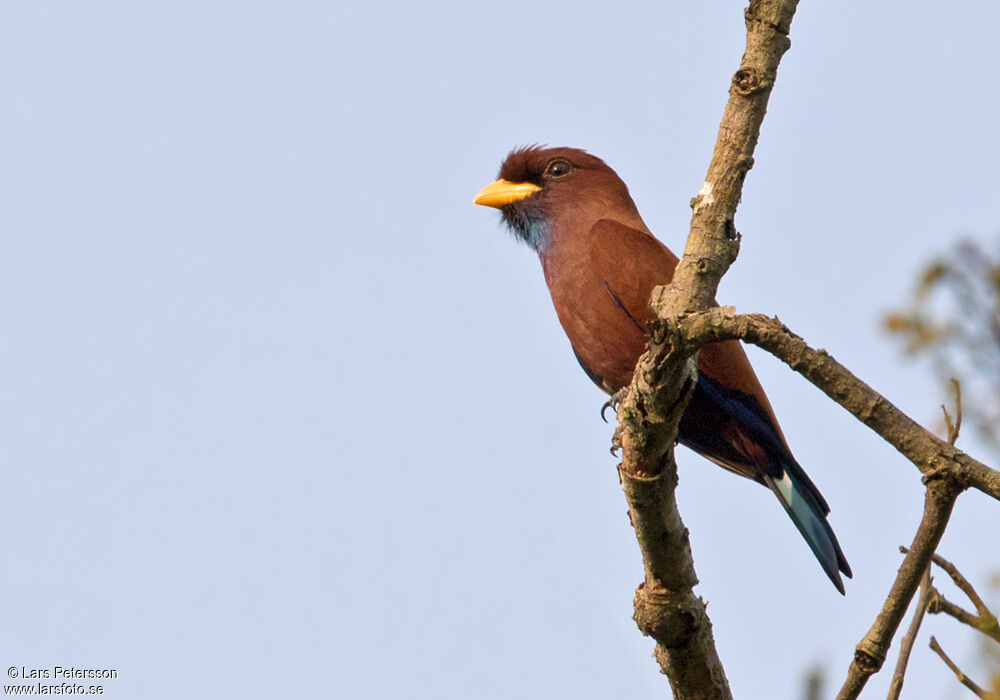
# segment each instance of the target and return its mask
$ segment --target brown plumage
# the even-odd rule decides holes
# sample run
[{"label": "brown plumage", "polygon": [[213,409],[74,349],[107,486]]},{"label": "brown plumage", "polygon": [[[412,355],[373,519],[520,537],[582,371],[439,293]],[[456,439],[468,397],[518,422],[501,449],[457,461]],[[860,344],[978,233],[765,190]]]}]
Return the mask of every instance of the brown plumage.
[{"label": "brown plumage", "polygon": [[[654,286],[670,283],[678,258],[651,234],[639,214],[624,182],[600,159],[579,149],[530,147],[512,151],[501,166],[499,180],[483,189],[475,202],[499,208],[512,232],[538,253],[557,315],[585,372],[606,392],[613,393],[630,383],[636,362],[646,348],[646,326],[654,317],[647,304]],[[825,517],[830,511],[821,494],[794,459],[771,406],[739,342],[731,341],[705,346],[698,359],[699,380],[681,422],[678,440],[729,470],[768,486],[778,497],[840,592],[844,590],[838,571],[850,576],[850,568]]]}]

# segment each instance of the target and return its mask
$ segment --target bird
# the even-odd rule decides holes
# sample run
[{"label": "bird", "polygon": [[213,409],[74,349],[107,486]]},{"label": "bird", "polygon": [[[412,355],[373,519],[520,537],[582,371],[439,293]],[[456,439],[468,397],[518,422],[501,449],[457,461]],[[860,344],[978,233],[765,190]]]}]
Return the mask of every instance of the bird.
[{"label": "bird", "polygon": [[[533,146],[512,149],[501,164],[498,179],[477,192],[473,203],[498,209],[507,228],[538,255],[556,314],[586,375],[604,392],[613,395],[629,385],[639,356],[646,350],[649,324],[655,317],[648,304],[654,286],[670,284],[678,259],[646,226],[623,180],[603,160],[579,148]],[[679,424],[678,441],[721,467],[765,486],[775,494],[838,592],[846,594],[841,573],[850,579],[853,574],[829,521],[830,506],[791,452],[771,405],[739,341],[734,340],[704,345],[698,357],[696,383]]]}]

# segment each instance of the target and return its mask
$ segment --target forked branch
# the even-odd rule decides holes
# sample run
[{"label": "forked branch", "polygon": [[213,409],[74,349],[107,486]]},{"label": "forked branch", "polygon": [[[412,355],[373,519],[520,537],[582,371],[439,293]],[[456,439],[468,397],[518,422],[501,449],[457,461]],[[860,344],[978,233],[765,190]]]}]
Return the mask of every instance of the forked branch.
[{"label": "forked branch", "polygon": [[[732,309],[712,308],[719,281],[738,254],[740,237],[735,228],[734,218],[781,57],[789,46],[788,31],[798,0],[752,0],[746,12],[747,43],[740,69],[735,73],[708,174],[692,204],[693,214],[685,251],[669,286],[655,289],[649,304],[656,313],[647,352],[640,358],[627,393],[619,407],[616,443],[622,450],[621,476],[644,563],[645,578],[635,597],[635,618],[641,630],[658,641],[655,655],[677,698],[731,698],[730,690],[716,650],[704,603],[692,593],[697,581],[687,535],[675,503],[676,469],[673,452],[679,422],[693,385],[697,352],[707,343],[738,338],[764,348],[796,370],[895,447],[921,471],[926,488],[923,518],[888,596],[871,629],[860,642],[839,699],[856,698],[870,676],[882,667],[886,652],[940,540],[959,494],[972,487],[1000,500],[1000,474],[934,436],[835,361],[825,351],[813,349],[776,320],[754,315],[736,316]],[[956,419],[951,432],[956,437],[959,423]]]},{"label": "forked branch", "polygon": [[[648,352],[639,360],[629,391],[619,408],[616,441],[622,448],[620,471],[644,564],[645,578],[635,597],[635,618],[641,630],[658,641],[654,656],[669,679],[675,698],[731,698],[729,686],[716,650],[704,604],[692,591],[697,579],[685,529],[675,504],[676,468],[672,449],[693,378],[695,347],[682,354],[671,336],[661,334],[650,341]],[[788,31],[798,0],[752,0],[745,14],[747,33],[746,48],[739,70],[735,73],[706,180],[692,204],[693,214],[685,251],[668,293],[653,306],[667,316],[712,306],[718,282],[736,256],[739,241],[732,222],[751,162],[780,59],[789,46]]]}]

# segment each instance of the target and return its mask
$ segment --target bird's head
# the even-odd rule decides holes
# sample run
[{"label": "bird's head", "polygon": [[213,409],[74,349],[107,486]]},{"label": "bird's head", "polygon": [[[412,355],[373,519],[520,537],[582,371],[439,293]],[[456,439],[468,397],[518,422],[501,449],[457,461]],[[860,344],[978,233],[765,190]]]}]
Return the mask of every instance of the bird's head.
[{"label": "bird's head", "polygon": [[485,187],[476,195],[474,203],[499,209],[507,226],[516,236],[538,252],[543,254],[552,241],[553,228],[587,231],[598,219],[619,214],[629,216],[637,213],[625,184],[604,161],[580,149],[563,147],[553,148],[531,146],[513,150],[502,163],[498,179]]}]

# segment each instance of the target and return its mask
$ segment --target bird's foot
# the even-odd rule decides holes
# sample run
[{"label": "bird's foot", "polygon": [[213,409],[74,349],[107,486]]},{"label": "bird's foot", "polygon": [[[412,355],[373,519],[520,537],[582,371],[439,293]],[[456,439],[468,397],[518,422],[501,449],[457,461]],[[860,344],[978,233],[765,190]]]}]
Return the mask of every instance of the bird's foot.
[{"label": "bird's foot", "polygon": [[[601,414],[602,419],[606,422],[608,421],[605,415],[609,407],[616,415],[621,404],[628,392],[628,386],[627,386],[614,393],[602,407]],[[622,448],[622,439],[623,429],[621,424],[617,424],[612,439],[612,444],[610,450],[611,454],[616,457]]]},{"label": "bird's foot", "polygon": [[609,400],[602,405],[600,413],[603,421],[607,423],[606,412],[610,407],[616,414],[619,406],[627,394],[629,386],[626,386],[621,389],[610,397]]},{"label": "bird's foot", "polygon": [[623,432],[622,425],[617,425],[612,438],[612,444],[610,449],[610,453],[617,458],[622,448],[622,441],[621,437]]}]

